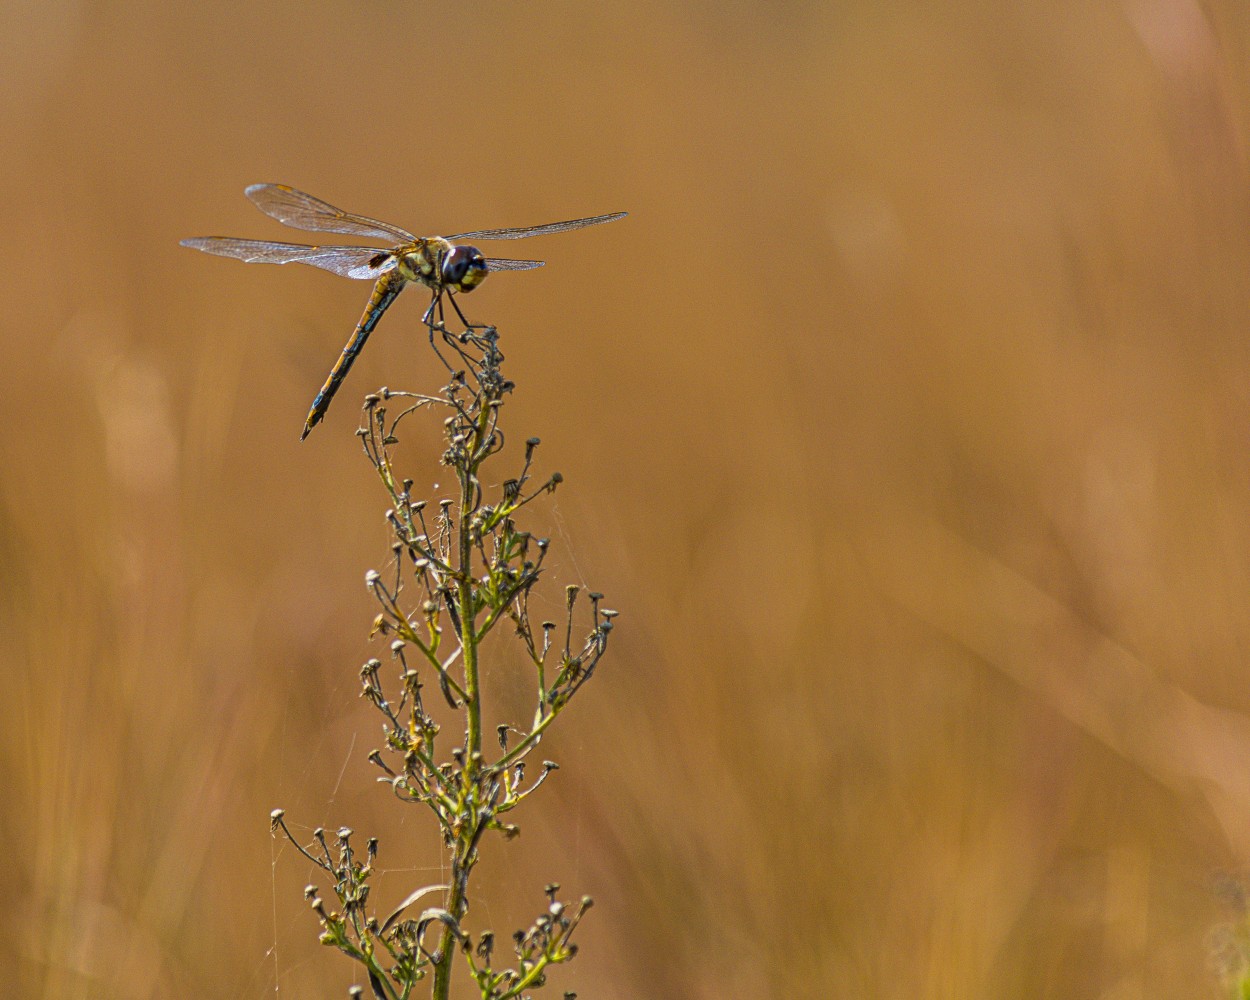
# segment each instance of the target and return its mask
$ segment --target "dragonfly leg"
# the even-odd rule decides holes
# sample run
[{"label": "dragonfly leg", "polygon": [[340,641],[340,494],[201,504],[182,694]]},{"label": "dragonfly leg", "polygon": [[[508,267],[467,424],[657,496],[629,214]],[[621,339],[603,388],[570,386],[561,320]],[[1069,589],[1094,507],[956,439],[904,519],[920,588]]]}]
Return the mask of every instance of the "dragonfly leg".
[{"label": "dragonfly leg", "polygon": [[[435,333],[439,331],[446,342],[452,343],[445,325],[442,302],[442,295],[441,291],[435,291],[430,304],[423,316],[422,321],[427,327],[429,334],[430,345],[436,355],[450,373],[456,371],[443,356],[435,342]],[[435,320],[435,312],[439,318]]]},{"label": "dragonfly leg", "polygon": [[[469,323],[457,303],[453,294],[444,290],[435,291],[432,300],[422,319],[429,331],[430,343],[431,347],[447,369],[454,375],[457,370],[444,356],[435,340],[435,333],[440,334],[445,344],[458,355],[467,366],[475,369],[481,360],[466,352],[465,345],[470,343],[480,347],[480,338],[475,335],[474,331],[490,329],[489,325]],[[464,332],[455,335],[446,327],[444,298],[450,299],[451,306],[465,327]]]},{"label": "dragonfly leg", "polygon": [[490,329],[490,324],[474,324],[468,321],[458,304],[454,293],[448,293],[448,296],[454,309],[467,331],[480,330]]},{"label": "dragonfly leg", "polygon": [[458,316],[466,329],[473,329],[474,327],[469,322],[461,310],[457,302],[454,294],[449,294],[449,298],[452,306]]}]

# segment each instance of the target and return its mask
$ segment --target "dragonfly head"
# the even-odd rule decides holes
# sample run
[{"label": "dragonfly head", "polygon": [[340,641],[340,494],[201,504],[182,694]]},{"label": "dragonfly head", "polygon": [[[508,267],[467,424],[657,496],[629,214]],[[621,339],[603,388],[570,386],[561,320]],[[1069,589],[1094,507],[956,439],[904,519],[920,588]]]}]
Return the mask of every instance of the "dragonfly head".
[{"label": "dragonfly head", "polygon": [[444,284],[462,292],[469,292],[483,281],[488,272],[485,259],[477,248],[465,245],[455,245],[444,257],[441,263],[441,277]]}]

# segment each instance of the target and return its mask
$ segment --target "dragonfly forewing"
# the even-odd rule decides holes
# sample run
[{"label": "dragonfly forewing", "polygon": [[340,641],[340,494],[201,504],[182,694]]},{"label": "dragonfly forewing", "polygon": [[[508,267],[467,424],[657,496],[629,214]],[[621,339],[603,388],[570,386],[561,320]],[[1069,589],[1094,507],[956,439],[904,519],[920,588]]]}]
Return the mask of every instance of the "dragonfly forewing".
[{"label": "dragonfly forewing", "polygon": [[254,184],[245,189],[246,196],[264,213],[288,226],[308,231],[336,233],[406,243],[414,242],[416,238],[404,229],[382,221],[344,211],[326,202],[286,185],[270,184]]},{"label": "dragonfly forewing", "polygon": [[625,217],[627,213],[619,212],[597,216],[528,227],[480,230],[456,234],[448,237],[449,240],[475,239],[500,240],[515,239],[568,231],[618,220]]}]

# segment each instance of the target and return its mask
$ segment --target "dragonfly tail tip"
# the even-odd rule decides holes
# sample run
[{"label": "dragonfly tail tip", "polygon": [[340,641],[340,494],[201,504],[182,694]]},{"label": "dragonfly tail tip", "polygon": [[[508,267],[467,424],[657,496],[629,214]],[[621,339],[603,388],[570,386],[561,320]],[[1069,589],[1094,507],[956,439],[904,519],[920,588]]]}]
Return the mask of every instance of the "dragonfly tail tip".
[{"label": "dragonfly tail tip", "polygon": [[308,436],[311,431],[322,419],[323,413],[318,412],[314,409],[307,417],[305,426],[301,434],[300,440],[302,441]]}]

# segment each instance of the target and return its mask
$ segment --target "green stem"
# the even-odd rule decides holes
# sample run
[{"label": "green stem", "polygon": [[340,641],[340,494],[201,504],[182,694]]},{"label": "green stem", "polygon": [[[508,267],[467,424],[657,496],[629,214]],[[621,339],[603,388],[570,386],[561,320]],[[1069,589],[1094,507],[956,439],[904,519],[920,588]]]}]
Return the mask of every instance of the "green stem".
[{"label": "green stem", "polygon": [[[472,543],[469,527],[475,497],[473,465],[460,470],[460,500],[457,533],[459,559],[456,601],[461,625],[461,643],[464,674],[464,700],[466,716],[466,736],[464,774],[466,795],[458,818],[463,820],[460,834],[453,848],[451,888],[446,909],[458,924],[467,909],[467,883],[474,860],[475,846],[473,832],[477,825],[477,811],[480,805],[475,787],[481,766],[481,699],[479,687],[478,642],[473,599]],[[435,965],[432,1000],[449,1000],[452,965],[456,948],[456,936],[451,926],[443,926],[438,952],[439,958]]]},{"label": "green stem", "polygon": [[[451,887],[446,910],[458,921],[462,917],[466,902],[468,878],[472,865],[472,847],[463,840],[455,845],[452,866]],[[435,963],[432,1000],[449,1000],[451,976],[457,941],[452,927],[444,925],[438,949],[439,960]]]}]

